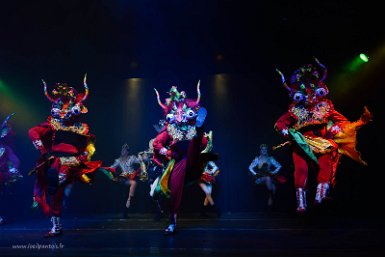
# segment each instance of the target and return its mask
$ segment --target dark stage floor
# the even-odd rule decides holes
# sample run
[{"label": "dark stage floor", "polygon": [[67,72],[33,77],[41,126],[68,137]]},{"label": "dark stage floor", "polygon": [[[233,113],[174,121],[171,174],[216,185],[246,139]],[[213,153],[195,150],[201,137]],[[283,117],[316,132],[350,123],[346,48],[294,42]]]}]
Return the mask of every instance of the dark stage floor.
[{"label": "dark stage floor", "polygon": [[[165,218],[160,221],[154,221],[149,214],[132,214],[129,219],[121,219],[116,215],[99,215],[91,217],[80,216],[76,217],[63,217],[64,232],[62,236],[52,239],[46,239],[41,236],[50,228],[49,219],[35,218],[28,220],[9,221],[0,226],[0,256],[7,256],[156,256],[297,256],[327,256],[331,257],[358,256],[384,256],[385,248],[384,223],[381,218],[355,217],[347,217],[343,215],[323,214],[310,214],[302,217],[289,213],[265,212],[267,213],[227,213],[218,218],[202,218],[198,215],[192,214],[181,214],[178,223],[178,233],[173,236],[166,236],[161,233],[167,222]],[[54,247],[58,249],[36,249],[39,247]]]}]

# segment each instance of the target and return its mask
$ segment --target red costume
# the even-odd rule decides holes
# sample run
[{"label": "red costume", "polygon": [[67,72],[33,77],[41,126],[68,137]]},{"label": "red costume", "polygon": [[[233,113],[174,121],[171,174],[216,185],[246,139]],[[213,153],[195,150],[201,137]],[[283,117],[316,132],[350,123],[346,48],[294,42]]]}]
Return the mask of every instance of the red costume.
[{"label": "red costume", "polygon": [[202,171],[200,167],[200,153],[207,147],[207,139],[204,135],[202,126],[206,115],[206,110],[199,106],[200,97],[199,82],[197,86],[198,96],[197,100],[187,99],[184,91],[179,92],[175,86],[170,89],[170,98],[166,99],[165,105],[160,101],[158,92],[156,91],[159,104],[162,108],[166,117],[166,124],[160,131],[153,142],[153,146],[154,154],[153,159],[155,163],[165,168],[164,172],[155,191],[155,195],[162,194],[170,198],[170,224],[165,231],[166,235],[174,233],[176,222],[176,216],[181,203],[183,188],[186,182],[190,180],[199,179]]},{"label": "red costume", "polygon": [[288,91],[290,96],[293,100],[289,107],[288,112],[282,115],[277,121],[274,128],[282,135],[291,140],[292,152],[292,156],[295,168],[294,173],[294,180],[298,205],[296,210],[303,213],[306,209],[306,195],[308,172],[309,167],[314,167],[317,172],[317,188],[315,198],[315,203],[321,203],[327,196],[330,184],[333,185],[340,155],[344,154],[365,165],[367,164],[361,159],[360,154],[355,148],[356,142],[356,130],[371,120],[371,114],[366,108],[364,113],[358,121],[354,122],[349,122],[345,117],[335,110],[331,101],[326,98],[329,91],[324,81],[326,78],[327,72],[325,66],[315,59],[323,74],[314,66],[310,64],[302,67],[295,71],[291,78],[291,82],[288,86],[283,75],[279,70],[277,70],[281,76],[283,85]]},{"label": "red costume", "polygon": [[[53,227],[46,236],[53,236],[61,234],[62,228],[60,223],[63,195],[66,185],[71,184],[78,180],[86,183],[90,183],[90,176],[102,165],[102,161],[90,161],[91,157],[95,151],[94,145],[95,137],[89,130],[89,126],[85,123],[80,122],[80,115],[86,113],[88,109],[82,104],[88,95],[88,89],[85,76],[84,81],[85,93],[79,93],[73,88],[64,83],[58,83],[50,96],[47,91],[47,85],[43,80],[46,97],[52,102],[51,116],[48,117],[47,121],[36,126],[30,129],[28,133],[35,147],[39,150],[41,155],[37,163],[37,167],[32,171],[36,171],[36,180],[34,190],[34,199],[41,207],[44,213],[51,216]],[[50,200],[49,205],[47,202],[47,192],[50,196]],[[111,172],[107,175],[111,176]]]}]

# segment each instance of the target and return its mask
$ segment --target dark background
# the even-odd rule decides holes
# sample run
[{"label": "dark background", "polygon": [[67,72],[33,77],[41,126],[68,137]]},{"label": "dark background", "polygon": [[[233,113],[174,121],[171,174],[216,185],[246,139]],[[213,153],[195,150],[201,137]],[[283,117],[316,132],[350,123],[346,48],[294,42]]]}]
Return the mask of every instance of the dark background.
[{"label": "dark background", "polygon": [[[200,0],[188,1],[123,1],[91,0],[37,1],[1,1],[0,8],[0,109],[2,119],[12,112],[18,113],[10,121],[16,134],[13,138],[13,146],[21,161],[21,170],[26,174],[34,165],[38,154],[27,136],[28,129],[45,120],[50,110],[50,104],[43,93],[42,77],[52,86],[56,82],[66,82],[82,91],[82,77],[88,72],[89,97],[85,103],[90,111],[84,118],[97,138],[95,160],[101,160],[108,166],[118,157],[122,143],[129,143],[132,153],[147,149],[148,141],[157,134],[153,127],[162,116],[153,88],[157,88],[163,99],[172,84],[186,91],[189,97],[196,98],[195,84],[201,79],[202,103],[208,110],[206,129],[214,131],[214,150],[222,156],[218,162],[221,172],[214,190],[214,198],[224,212],[245,212],[265,210],[266,194],[262,187],[254,187],[248,174],[248,166],[258,152],[259,144],[266,143],[272,146],[284,141],[273,129],[274,121],[287,110],[289,99],[274,69],[278,68],[288,77],[300,66],[311,62],[314,55],[329,68],[327,82],[336,109],[352,121],[358,119],[365,105],[373,112],[374,120],[358,132],[358,147],[369,166],[363,167],[344,156],[341,161],[336,188],[333,192],[336,208],[344,213],[370,215],[381,213],[381,203],[383,195],[383,169],[384,147],[383,133],[385,32],[382,23],[381,8],[366,1],[355,4],[344,1],[291,1],[284,3],[269,1]],[[91,214],[121,212],[128,190],[124,186],[114,184],[100,173],[92,186],[75,183],[67,212]],[[29,209],[32,202],[33,177],[26,176],[2,195],[2,210],[9,215],[30,215]],[[288,183],[278,187],[276,209],[291,212],[295,207],[295,198],[292,180],[292,166],[289,148],[283,148],[273,153],[277,160],[283,164],[282,174],[288,178]],[[196,185],[186,189],[182,212],[198,211],[205,195]],[[139,182],[133,212],[148,212],[153,210],[146,183]],[[353,67],[352,63],[361,52],[367,53],[371,61]]]}]

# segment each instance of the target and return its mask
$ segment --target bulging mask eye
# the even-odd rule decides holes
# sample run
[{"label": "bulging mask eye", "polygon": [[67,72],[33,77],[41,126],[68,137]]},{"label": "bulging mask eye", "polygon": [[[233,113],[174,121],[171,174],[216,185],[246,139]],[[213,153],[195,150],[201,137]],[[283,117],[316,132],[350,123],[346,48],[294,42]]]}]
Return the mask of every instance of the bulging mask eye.
[{"label": "bulging mask eye", "polygon": [[172,114],[167,114],[166,116],[166,120],[170,123],[174,121],[175,120],[175,116]]},{"label": "bulging mask eye", "polygon": [[316,96],[321,97],[323,97],[327,95],[328,93],[328,91],[324,88],[318,88],[317,90],[316,88],[315,94],[316,92]]},{"label": "bulging mask eye", "polygon": [[190,119],[196,116],[195,112],[192,110],[188,110],[186,113],[187,118]]},{"label": "bulging mask eye", "polygon": [[51,114],[52,116],[56,116],[60,114],[61,110],[60,112],[60,109],[56,108],[52,108],[51,110]]},{"label": "bulging mask eye", "polygon": [[77,115],[81,113],[81,110],[79,106],[78,105],[74,105],[76,106],[73,106],[71,110],[73,114]]},{"label": "bulging mask eye", "polygon": [[304,100],[305,97],[302,93],[298,92],[293,95],[293,99],[295,102],[299,102],[303,100]]}]

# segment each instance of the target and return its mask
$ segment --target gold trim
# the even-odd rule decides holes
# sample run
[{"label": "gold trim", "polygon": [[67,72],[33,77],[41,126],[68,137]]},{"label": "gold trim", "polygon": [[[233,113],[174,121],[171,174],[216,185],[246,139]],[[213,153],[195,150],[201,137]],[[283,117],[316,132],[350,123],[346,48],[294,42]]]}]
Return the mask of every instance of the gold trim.
[{"label": "gold trim", "polygon": [[50,120],[50,125],[56,130],[69,131],[77,134],[86,135],[88,132],[88,125],[84,123],[79,123],[82,125],[78,126],[73,125],[71,126],[66,126],[62,124],[61,123],[60,121],[53,119]]}]

